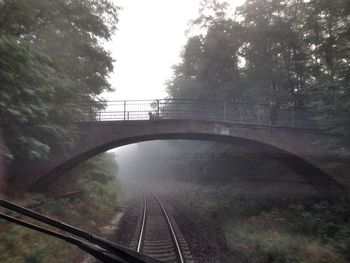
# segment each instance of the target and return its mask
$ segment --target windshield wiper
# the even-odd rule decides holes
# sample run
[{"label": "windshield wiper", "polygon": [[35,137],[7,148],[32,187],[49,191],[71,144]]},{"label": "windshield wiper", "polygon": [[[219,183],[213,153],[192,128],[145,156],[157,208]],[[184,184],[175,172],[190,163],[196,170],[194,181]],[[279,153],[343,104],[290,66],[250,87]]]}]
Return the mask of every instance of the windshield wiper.
[{"label": "windshield wiper", "polygon": [[104,262],[128,262],[118,258],[114,255],[110,255],[108,251],[103,249],[100,247],[70,236],[59,233],[55,231],[50,230],[34,224],[29,223],[7,215],[0,212],[0,218],[11,222],[31,229],[60,239],[77,246],[81,249],[92,255],[96,258]]},{"label": "windshield wiper", "polygon": [[80,229],[58,221],[46,216],[1,198],[0,199],[0,206],[16,212],[46,224],[52,226],[89,241],[87,242],[74,237],[56,232],[34,224],[30,223],[24,221],[2,213],[0,213],[0,218],[31,229],[63,240],[77,246],[88,253],[104,262],[118,262],[147,263],[155,263],[160,261],[145,255],[124,247],[95,235],[86,232]]}]

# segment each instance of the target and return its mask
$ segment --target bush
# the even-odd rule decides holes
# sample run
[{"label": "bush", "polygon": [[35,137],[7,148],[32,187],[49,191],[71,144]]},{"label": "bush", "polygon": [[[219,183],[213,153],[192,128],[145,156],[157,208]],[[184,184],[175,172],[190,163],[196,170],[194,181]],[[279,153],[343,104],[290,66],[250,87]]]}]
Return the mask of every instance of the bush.
[{"label": "bush", "polygon": [[0,238],[0,240],[1,244],[5,246],[5,249],[9,250],[13,249],[18,242],[23,236],[23,228],[22,228],[19,226],[10,226],[8,229],[8,231],[1,233]]},{"label": "bush", "polygon": [[291,205],[287,210],[287,217],[288,222],[287,226],[288,230],[298,233],[300,233],[319,238],[325,242],[332,243],[336,240],[349,238],[350,216],[350,206],[342,201],[331,203],[328,201],[317,202],[317,203],[302,205]]},{"label": "bush", "polygon": [[47,252],[49,252],[52,248],[52,246],[46,243],[43,243],[37,242],[27,253],[25,256],[26,262],[31,263],[38,263],[42,262],[43,258]]}]

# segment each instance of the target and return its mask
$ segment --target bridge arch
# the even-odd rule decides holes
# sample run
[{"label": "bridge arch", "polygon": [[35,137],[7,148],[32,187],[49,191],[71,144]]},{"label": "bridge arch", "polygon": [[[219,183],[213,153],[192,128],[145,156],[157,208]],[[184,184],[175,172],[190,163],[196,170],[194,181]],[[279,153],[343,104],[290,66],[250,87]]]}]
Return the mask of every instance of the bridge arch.
[{"label": "bridge arch", "polygon": [[53,152],[50,163],[48,163],[42,176],[33,184],[33,188],[38,189],[43,188],[52,182],[61,175],[78,164],[98,154],[114,148],[133,143],[155,140],[184,139],[224,142],[245,147],[257,152],[269,155],[290,167],[294,171],[303,176],[308,182],[325,186],[335,185],[340,187],[337,181],[320,165],[323,159],[329,158],[326,152],[316,143],[322,139],[323,134],[315,130],[296,129],[258,125],[247,125],[208,121],[178,120],[139,120],[136,121],[84,122],[77,124],[79,137],[75,146],[71,152],[64,154],[60,151]]}]

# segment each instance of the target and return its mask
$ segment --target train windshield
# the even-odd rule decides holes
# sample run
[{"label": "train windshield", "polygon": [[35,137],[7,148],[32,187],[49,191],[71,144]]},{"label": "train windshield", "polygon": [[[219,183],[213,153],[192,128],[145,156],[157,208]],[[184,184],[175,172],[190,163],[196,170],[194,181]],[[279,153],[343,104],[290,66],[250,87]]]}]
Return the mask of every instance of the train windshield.
[{"label": "train windshield", "polygon": [[175,1],[143,0],[0,0],[0,263],[115,262],[247,262],[255,263],[278,262],[350,263],[350,177],[350,6],[348,0],[181,0]]}]

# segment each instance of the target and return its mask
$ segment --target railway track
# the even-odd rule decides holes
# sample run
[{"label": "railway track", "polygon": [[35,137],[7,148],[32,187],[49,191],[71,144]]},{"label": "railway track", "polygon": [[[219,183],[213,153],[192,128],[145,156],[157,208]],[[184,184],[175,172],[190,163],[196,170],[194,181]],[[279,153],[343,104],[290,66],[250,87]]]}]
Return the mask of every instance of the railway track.
[{"label": "railway track", "polygon": [[134,239],[134,246],[137,252],[140,252],[150,256],[162,262],[172,262],[187,263],[194,262],[191,255],[188,245],[171,215],[167,211],[165,207],[157,195],[151,191],[147,190],[143,192],[143,209],[142,216],[140,216],[139,223],[138,232]]}]

